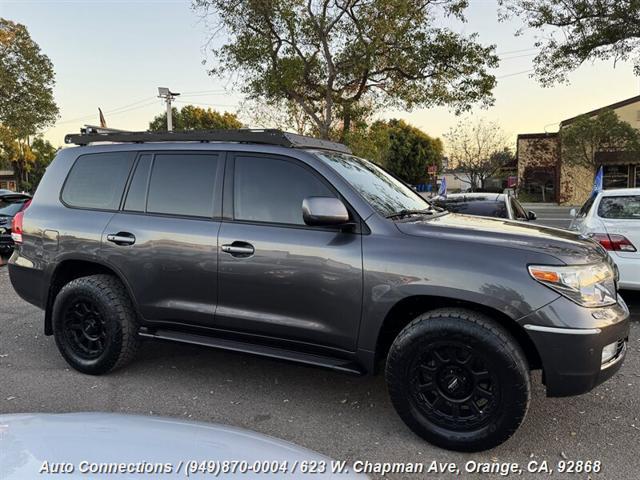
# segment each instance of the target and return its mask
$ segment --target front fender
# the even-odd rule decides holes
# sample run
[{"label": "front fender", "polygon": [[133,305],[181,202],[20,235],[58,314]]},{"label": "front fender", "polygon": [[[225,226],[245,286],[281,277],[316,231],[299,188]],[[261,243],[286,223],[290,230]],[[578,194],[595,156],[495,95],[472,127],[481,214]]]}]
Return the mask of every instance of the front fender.
[{"label": "front fender", "polygon": [[457,301],[484,306],[499,311],[515,321],[560,297],[557,293],[541,285],[530,277],[527,268],[528,264],[558,264],[558,260],[546,254],[501,246],[474,244],[462,241],[439,242],[431,238],[389,236],[375,238],[363,237],[364,288],[363,295],[363,316],[358,345],[362,350],[375,351],[378,335],[394,306],[404,299],[417,296],[434,298],[434,308],[448,301],[455,305]]}]

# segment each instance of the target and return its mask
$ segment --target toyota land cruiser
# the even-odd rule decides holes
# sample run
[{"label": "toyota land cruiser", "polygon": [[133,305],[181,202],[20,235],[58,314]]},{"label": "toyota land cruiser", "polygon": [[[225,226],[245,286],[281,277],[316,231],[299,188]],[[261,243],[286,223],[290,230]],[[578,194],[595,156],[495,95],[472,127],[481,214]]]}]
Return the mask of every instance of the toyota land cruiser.
[{"label": "toyota land cruiser", "polygon": [[452,214],[432,206],[413,190],[369,161],[353,156],[344,145],[271,130],[230,130],[205,132],[117,133],[86,132],[65,138],[81,147],[62,149],[48,169],[29,207],[15,216],[11,230],[16,246],[9,265],[11,281],[19,296],[44,310],[44,332],[53,336],[61,354],[72,367],[86,374],[104,374],[131,361],[142,339],[160,339],[252,353],[359,374],[384,370],[392,403],[408,427],[428,441],[445,448],[469,451],[488,449],[508,439],[523,421],[531,399],[530,370],[541,369],[548,397],[582,394],[615,374],[625,355],[629,327],[628,309],[616,291],[616,268],[600,245],[575,233],[503,220]]}]

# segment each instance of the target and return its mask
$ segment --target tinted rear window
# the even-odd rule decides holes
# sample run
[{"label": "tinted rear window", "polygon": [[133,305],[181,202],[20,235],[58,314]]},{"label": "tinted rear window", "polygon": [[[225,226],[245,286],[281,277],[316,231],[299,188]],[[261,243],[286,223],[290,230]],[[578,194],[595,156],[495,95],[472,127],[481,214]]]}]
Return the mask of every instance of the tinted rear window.
[{"label": "tinted rear window", "polygon": [[13,216],[21,210],[25,202],[29,200],[28,198],[16,199],[12,199],[8,198],[4,199],[0,198],[0,216]]},{"label": "tinted rear window", "polygon": [[214,208],[214,190],[218,166],[218,155],[180,153],[178,154],[157,154],[154,159],[148,191],[147,212],[177,215],[213,218]]},{"label": "tinted rear window", "polygon": [[118,210],[125,185],[135,157],[135,152],[113,152],[82,155],[76,161],[71,170],[63,188],[62,199],[66,204],[74,207],[89,208],[105,210]]},{"label": "tinted rear window", "polygon": [[602,198],[598,208],[598,214],[601,218],[620,219],[635,219],[640,220],[640,195],[635,195],[633,196],[626,196],[604,197]]},{"label": "tinted rear window", "polygon": [[144,212],[146,205],[147,186],[149,178],[149,174],[153,155],[149,154],[145,154],[140,156],[130,185],[125,203],[124,210],[129,211]]},{"label": "tinted rear window", "polygon": [[471,215],[495,217],[502,218],[507,218],[508,216],[505,201],[473,201],[471,202],[445,202],[439,205],[451,212]]}]

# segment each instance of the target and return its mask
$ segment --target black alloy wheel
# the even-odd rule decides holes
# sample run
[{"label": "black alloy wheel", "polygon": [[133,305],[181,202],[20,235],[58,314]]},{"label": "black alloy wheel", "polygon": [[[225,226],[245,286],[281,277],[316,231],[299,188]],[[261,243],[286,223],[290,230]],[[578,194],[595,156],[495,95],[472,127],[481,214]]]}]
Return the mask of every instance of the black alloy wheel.
[{"label": "black alloy wheel", "polygon": [[104,318],[95,303],[90,298],[81,298],[76,301],[69,303],[63,314],[63,326],[65,338],[70,348],[79,356],[88,360],[97,358],[104,352],[107,341],[107,332]]},{"label": "black alloy wheel", "polygon": [[499,323],[479,312],[460,308],[441,308],[424,313],[412,321],[397,335],[388,353],[385,374],[391,400],[400,417],[416,434],[433,444],[447,449],[472,452],[490,449],[506,441],[518,428],[524,419],[530,402],[531,390],[527,359],[515,338]]},{"label": "black alloy wheel", "polygon": [[494,410],[499,403],[500,394],[498,381],[489,368],[487,360],[460,342],[444,342],[433,343],[425,347],[423,354],[417,357],[412,369],[411,389],[416,406],[435,424],[446,428],[463,430],[481,426],[489,421]]}]

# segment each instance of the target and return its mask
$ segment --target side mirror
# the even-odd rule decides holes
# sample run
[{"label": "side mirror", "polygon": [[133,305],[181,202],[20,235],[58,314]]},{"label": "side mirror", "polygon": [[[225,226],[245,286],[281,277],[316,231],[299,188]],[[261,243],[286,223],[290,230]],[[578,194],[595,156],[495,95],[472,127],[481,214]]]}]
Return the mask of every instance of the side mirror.
[{"label": "side mirror", "polygon": [[529,211],[528,210],[527,215],[528,220],[536,220],[537,218],[537,216],[535,212],[533,211]]},{"label": "side mirror", "polygon": [[577,212],[575,208],[572,208],[569,213],[569,215],[573,218],[575,218],[577,216]]},{"label": "side mirror", "polygon": [[327,197],[306,197],[302,203],[302,209],[304,222],[308,225],[313,226],[334,226],[347,224],[350,220],[348,211],[343,202],[337,198]]}]

